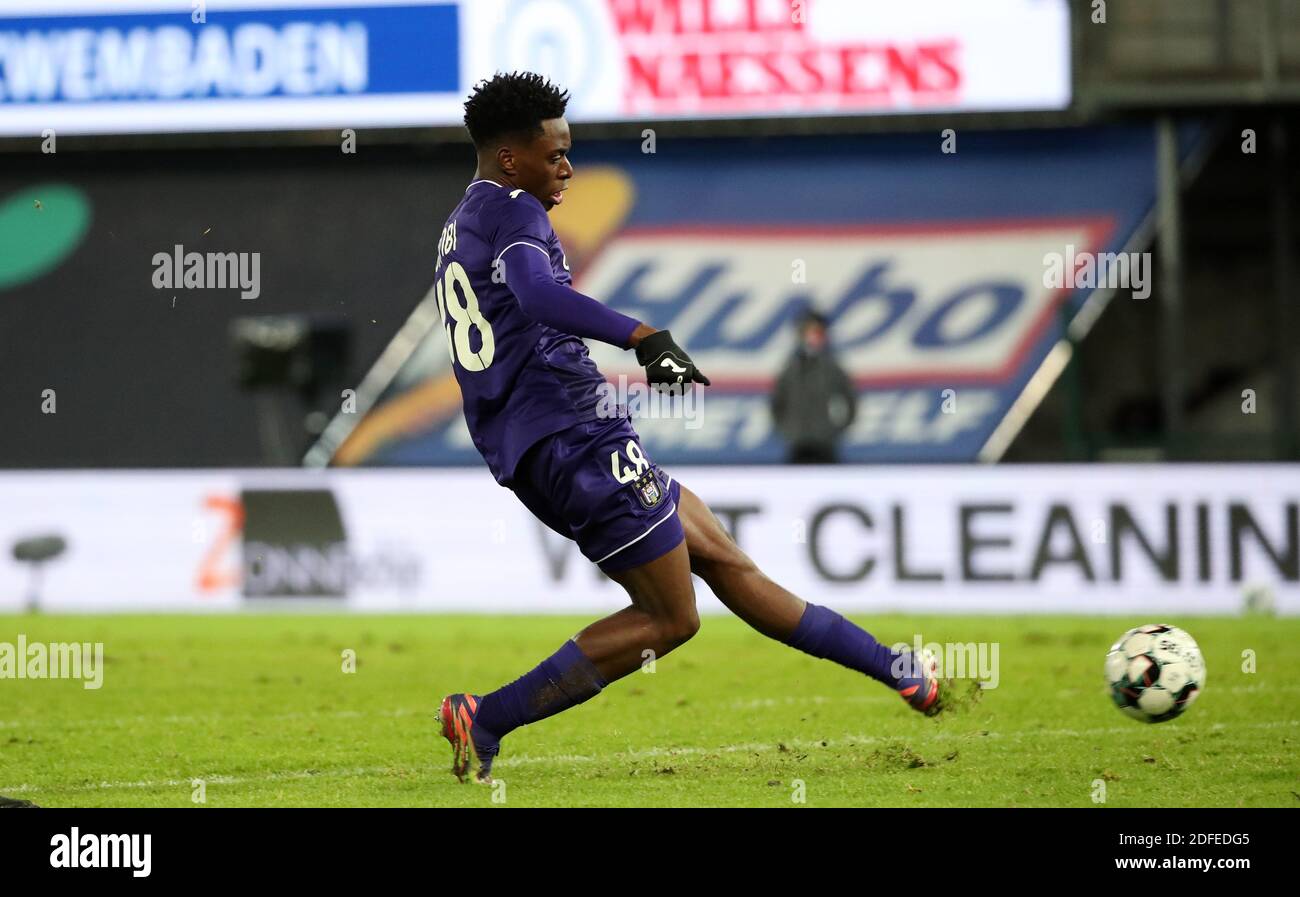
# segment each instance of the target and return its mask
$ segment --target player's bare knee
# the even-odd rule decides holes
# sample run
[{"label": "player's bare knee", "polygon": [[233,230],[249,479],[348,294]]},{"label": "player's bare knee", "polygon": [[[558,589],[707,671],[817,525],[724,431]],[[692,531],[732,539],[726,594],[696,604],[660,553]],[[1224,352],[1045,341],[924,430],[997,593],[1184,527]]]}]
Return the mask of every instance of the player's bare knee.
[{"label": "player's bare knee", "polygon": [[672,647],[676,647],[690,640],[699,630],[701,624],[697,609],[693,606],[688,609],[666,618],[660,624],[661,637]]}]

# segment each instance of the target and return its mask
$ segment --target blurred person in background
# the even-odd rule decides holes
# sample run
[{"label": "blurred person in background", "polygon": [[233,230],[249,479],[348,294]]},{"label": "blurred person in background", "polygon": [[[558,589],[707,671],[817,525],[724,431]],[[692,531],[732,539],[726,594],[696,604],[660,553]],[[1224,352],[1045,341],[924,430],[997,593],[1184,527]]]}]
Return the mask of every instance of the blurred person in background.
[{"label": "blurred person in background", "polygon": [[855,418],[857,397],[851,380],[836,359],[830,345],[827,318],[810,309],[798,322],[798,340],[796,349],[778,379],[772,399],[772,412],[777,428],[788,445],[787,460],[795,464],[835,463],[839,460],[838,442]]}]

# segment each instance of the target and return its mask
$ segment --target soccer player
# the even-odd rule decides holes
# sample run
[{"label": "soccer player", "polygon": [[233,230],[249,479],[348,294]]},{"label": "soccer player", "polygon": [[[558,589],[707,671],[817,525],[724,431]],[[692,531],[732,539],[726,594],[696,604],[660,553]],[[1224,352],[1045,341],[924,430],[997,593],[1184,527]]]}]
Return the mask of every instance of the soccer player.
[{"label": "soccer player", "polygon": [[512,73],[478,83],[465,104],[465,124],[477,152],[477,172],[440,234],[435,291],[470,434],[494,476],[546,525],[577,543],[582,553],[628,592],[631,604],[585,628],[534,669],[489,694],[454,693],[444,698],[439,709],[440,728],[453,747],[453,773],[462,781],[487,782],[502,739],[514,730],[586,701],[641,666],[645,650],[660,658],[689,640],[699,629],[692,574],[699,576],[727,608],[767,637],[865,674],[898,691],[911,707],[931,715],[942,707],[934,659],[893,651],[835,611],[802,600],[762,574],[698,497],[649,458],[628,419],[597,414],[605,380],[589,356],[583,337],[634,350],[651,386],[681,390],[710,382],[667,332],[628,317],[572,289],[568,263],[546,213],[561,202],[575,170],[569,158],[572,137],[564,116],[569,95],[535,73]]}]

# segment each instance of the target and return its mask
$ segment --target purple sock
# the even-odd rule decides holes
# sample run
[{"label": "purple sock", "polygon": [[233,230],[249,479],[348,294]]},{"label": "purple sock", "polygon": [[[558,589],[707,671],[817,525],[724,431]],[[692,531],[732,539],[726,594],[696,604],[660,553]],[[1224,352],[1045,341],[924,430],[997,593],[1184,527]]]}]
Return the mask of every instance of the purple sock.
[{"label": "purple sock", "polygon": [[591,661],[572,640],[568,640],[555,654],[515,681],[483,696],[475,718],[476,731],[479,727],[499,739],[518,727],[532,723],[584,702],[597,694],[608,684]]},{"label": "purple sock", "polygon": [[872,635],[834,611],[809,602],[794,633],[790,637],[787,644],[815,657],[831,660],[846,667],[863,673],[892,687],[897,687],[898,679],[891,670],[896,654],[890,648],[879,643]]}]

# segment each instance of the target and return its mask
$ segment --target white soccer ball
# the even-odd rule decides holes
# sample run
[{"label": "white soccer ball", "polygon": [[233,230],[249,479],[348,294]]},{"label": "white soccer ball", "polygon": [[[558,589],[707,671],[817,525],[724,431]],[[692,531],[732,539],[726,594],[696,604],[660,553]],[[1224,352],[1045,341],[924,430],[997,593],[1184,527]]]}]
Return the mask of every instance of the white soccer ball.
[{"label": "white soccer ball", "polygon": [[1105,661],[1105,674],[1112,700],[1127,716],[1146,722],[1163,722],[1180,716],[1194,701],[1204,686],[1206,675],[1205,665],[1199,648],[1194,639],[1184,630],[1165,624],[1150,624],[1127,631],[1112,645]]}]

